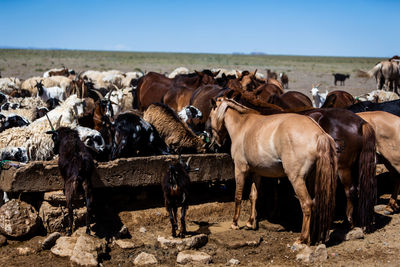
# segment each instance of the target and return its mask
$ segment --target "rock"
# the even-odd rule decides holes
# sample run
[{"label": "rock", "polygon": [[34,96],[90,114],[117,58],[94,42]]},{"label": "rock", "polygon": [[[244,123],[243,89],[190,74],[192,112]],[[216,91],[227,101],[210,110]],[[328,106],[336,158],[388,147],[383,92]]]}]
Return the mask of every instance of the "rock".
[{"label": "rock", "polygon": [[154,255],[143,252],[141,252],[134,260],[134,265],[143,265],[158,264],[158,260],[157,259]]},{"label": "rock", "polygon": [[[48,201],[43,201],[41,206],[39,210],[39,215],[43,222],[43,225],[48,233],[57,232],[62,232],[68,225],[68,221],[67,216],[68,212],[66,207],[62,206],[52,206]],[[75,226],[85,225],[86,207],[82,207],[74,210],[74,220]]]},{"label": "rock", "polygon": [[34,250],[32,248],[28,247],[18,247],[17,249],[17,253],[22,256],[24,256],[34,253]]},{"label": "rock", "polygon": [[212,259],[213,258],[209,255],[203,252],[190,250],[186,250],[178,253],[177,259],[177,263],[181,264],[185,264],[193,262],[194,263],[207,264],[211,263]]},{"label": "rock", "polygon": [[105,252],[106,244],[105,240],[102,240],[89,235],[82,235],[78,237],[70,258],[71,261],[80,265],[89,266],[98,266],[98,258],[99,254]]},{"label": "rock", "polygon": [[227,266],[232,265],[239,265],[240,263],[240,261],[236,259],[233,258],[229,260],[226,265],[229,265]]},{"label": "rock", "polygon": [[300,260],[306,262],[310,262],[310,258],[311,254],[313,251],[310,247],[305,245],[305,246],[300,249],[298,254],[296,256],[296,260]]},{"label": "rock", "polygon": [[114,241],[120,248],[125,249],[131,249],[140,247],[144,245],[143,242],[137,240],[136,242],[132,240],[128,239],[119,239]]},{"label": "rock", "polygon": [[27,203],[16,199],[12,199],[0,208],[0,231],[7,236],[15,238],[22,237],[34,233],[35,230],[37,230],[40,224],[40,218],[37,212],[34,207]]},{"label": "rock", "polygon": [[61,237],[61,234],[59,232],[55,232],[51,234],[43,241],[42,245],[42,249],[47,250],[47,249],[51,249],[55,244],[57,240],[57,239]]},{"label": "rock", "polygon": [[314,250],[310,247],[305,245],[301,248],[299,253],[296,256],[296,260],[300,260],[304,262],[322,262],[326,260],[328,256],[326,247],[324,244],[320,244]]},{"label": "rock", "polygon": [[65,236],[61,237],[56,240],[56,244],[51,248],[51,252],[56,255],[58,256],[65,257],[71,257],[78,237],[68,237]]},{"label": "rock", "polygon": [[179,238],[167,238],[159,236],[158,236],[157,240],[160,244],[161,247],[165,249],[172,248],[176,248],[180,251],[190,249],[199,248],[205,245],[208,241],[208,236],[204,234],[194,236],[190,237],[181,239]]},{"label": "rock", "polygon": [[58,191],[45,192],[44,195],[44,201],[46,201],[54,205],[55,204],[62,204],[64,207],[66,204],[66,199],[64,194],[62,190],[58,190]]},{"label": "rock", "polygon": [[326,260],[327,260],[328,256],[327,250],[325,244],[319,244],[316,249],[311,253],[310,257],[310,261],[313,262],[322,262]]},{"label": "rock", "polygon": [[7,240],[5,236],[4,235],[0,235],[0,247],[1,247],[7,244]]},{"label": "rock", "polygon": [[214,238],[216,242],[216,243],[229,249],[236,249],[244,247],[256,247],[260,245],[262,241],[263,240],[261,236],[255,237],[240,238],[238,235],[238,237],[234,237],[227,240],[225,238],[221,238],[215,234]]},{"label": "rock", "polygon": [[116,235],[116,238],[129,238],[130,236],[130,234],[128,229],[124,224]]},{"label": "rock", "polygon": [[140,227],[139,232],[144,233],[148,232],[146,231],[148,230],[144,227]]},{"label": "rock", "polygon": [[345,239],[346,241],[358,239],[363,239],[364,237],[364,233],[362,229],[358,227],[356,227],[350,231],[346,234]]}]

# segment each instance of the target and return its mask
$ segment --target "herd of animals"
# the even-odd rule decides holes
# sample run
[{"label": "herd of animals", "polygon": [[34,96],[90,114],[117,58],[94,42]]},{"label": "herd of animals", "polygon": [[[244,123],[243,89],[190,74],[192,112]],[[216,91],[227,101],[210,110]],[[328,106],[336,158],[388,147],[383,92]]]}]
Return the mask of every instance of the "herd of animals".
[{"label": "herd of animals", "polygon": [[[278,178],[287,176],[300,203],[303,214],[302,230],[298,242],[303,243],[325,242],[333,219],[337,178],[342,183],[346,198],[346,217],[350,227],[359,226],[369,232],[374,226],[374,206],[377,200],[376,161],[384,163],[396,182],[387,208],[391,213],[400,209],[396,202],[400,187],[400,136],[400,102],[397,92],[399,75],[384,76],[387,61],[399,70],[399,60],[394,58],[379,63],[366,74],[376,78],[378,90],[356,97],[342,90],[320,93],[318,85],[312,85],[312,100],[301,92],[287,91],[289,79],[283,72],[279,75],[268,70],[267,77],[256,72],[219,69],[190,72],[184,68],[179,68],[168,76],[154,72],[149,73],[112,71],[87,71],[76,73],[66,68],[49,70],[41,77],[33,77],[21,82],[18,78],[0,78],[0,155],[2,161],[11,160],[23,163],[40,160],[52,160],[57,154],[60,172],[65,182],[65,192],[69,216],[68,234],[72,234],[73,216],[72,197],[82,190],[85,196],[87,230],[90,234],[90,221],[93,202],[91,176],[95,167],[94,160],[105,161],[126,157],[195,153],[229,152],[234,162],[236,184],[234,216],[232,228],[237,230],[244,182],[249,177],[252,181],[250,197],[251,214],[246,227],[256,229],[256,203],[261,177]],[[177,236],[177,207],[182,205],[180,237],[186,234],[185,219],[189,194],[189,162],[183,162],[179,156],[178,162],[169,166],[161,183],[172,226],[172,235]],[[334,74],[334,83],[343,83],[350,75]],[[394,92],[380,90],[385,82]]]}]

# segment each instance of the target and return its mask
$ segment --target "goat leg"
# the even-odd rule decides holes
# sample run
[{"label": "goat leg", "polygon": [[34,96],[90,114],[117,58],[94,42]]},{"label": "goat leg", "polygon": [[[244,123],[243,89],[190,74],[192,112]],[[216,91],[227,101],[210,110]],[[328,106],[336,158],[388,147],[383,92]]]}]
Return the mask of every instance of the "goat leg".
[{"label": "goat leg", "polygon": [[71,193],[69,189],[68,191],[68,186],[65,191],[66,201],[67,206],[68,210],[68,225],[67,236],[70,236],[72,233],[73,219],[73,215],[72,198],[72,191]]},{"label": "goat leg", "polygon": [[92,212],[92,197],[91,190],[86,180],[84,180],[82,184],[83,190],[84,188],[86,203],[86,210],[87,208],[86,217],[86,234],[90,235],[90,220]]},{"label": "goat leg", "polygon": [[176,223],[177,225],[176,220],[176,216],[174,216],[173,208],[169,206],[168,208],[169,214],[172,230],[172,236],[175,237],[176,237],[176,230],[177,228]]},{"label": "goat leg", "polygon": [[187,233],[186,228],[185,218],[187,209],[188,208],[185,204],[183,207],[182,205],[181,214],[181,224],[180,237],[183,238],[184,238]]}]

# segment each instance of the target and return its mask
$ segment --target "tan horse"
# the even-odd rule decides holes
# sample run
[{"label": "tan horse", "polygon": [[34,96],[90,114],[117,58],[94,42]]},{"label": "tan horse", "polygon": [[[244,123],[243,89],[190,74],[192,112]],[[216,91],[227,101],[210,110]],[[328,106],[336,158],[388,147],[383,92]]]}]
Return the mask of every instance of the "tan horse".
[{"label": "tan horse", "polygon": [[369,77],[375,77],[375,78],[377,82],[377,90],[381,90],[384,84],[386,83],[386,90],[390,90],[393,91],[398,94],[397,87],[399,86],[400,74],[399,67],[399,62],[397,61],[382,61],[377,64],[370,70],[367,73]]},{"label": "tan horse", "polygon": [[[234,101],[223,98],[219,98],[217,102],[213,101],[213,109],[210,115],[213,134],[216,144],[221,144],[222,140],[228,133],[231,139],[231,153],[235,166],[236,191],[235,196],[235,209],[232,226],[233,229],[238,229],[238,222],[243,188],[246,177],[253,175],[253,181],[250,194],[251,208],[251,215],[247,223],[247,227],[256,228],[256,213],[255,206],[258,188],[260,181],[260,176],[273,178],[288,177],[300,202],[303,214],[301,236],[297,242],[305,243],[325,241],[328,233],[334,210],[337,170],[337,157],[334,140],[313,120],[309,117],[296,114],[282,114],[263,116],[256,111],[248,108]],[[306,183],[310,185],[307,190]],[[313,200],[310,193],[315,196]]]},{"label": "tan horse", "polygon": [[400,134],[399,136],[400,128],[400,117],[383,111],[373,111],[369,112],[356,113],[359,116],[370,124],[374,129],[376,137],[376,143],[377,153],[382,157],[378,158],[383,161],[390,173],[395,179],[396,183],[390,199],[386,209],[391,212],[393,212],[399,209],[399,207],[396,202],[400,187]]}]

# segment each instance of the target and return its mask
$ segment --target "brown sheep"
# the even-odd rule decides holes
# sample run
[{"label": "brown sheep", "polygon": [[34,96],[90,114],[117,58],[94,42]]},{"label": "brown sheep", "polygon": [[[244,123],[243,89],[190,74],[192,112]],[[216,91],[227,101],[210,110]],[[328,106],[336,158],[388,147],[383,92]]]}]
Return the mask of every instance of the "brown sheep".
[{"label": "brown sheep", "polygon": [[205,153],[207,144],[190,129],[178,116],[171,108],[164,104],[159,103],[155,103],[150,105],[144,113],[144,119],[155,127],[168,146],[175,148],[178,152],[183,153]]}]

